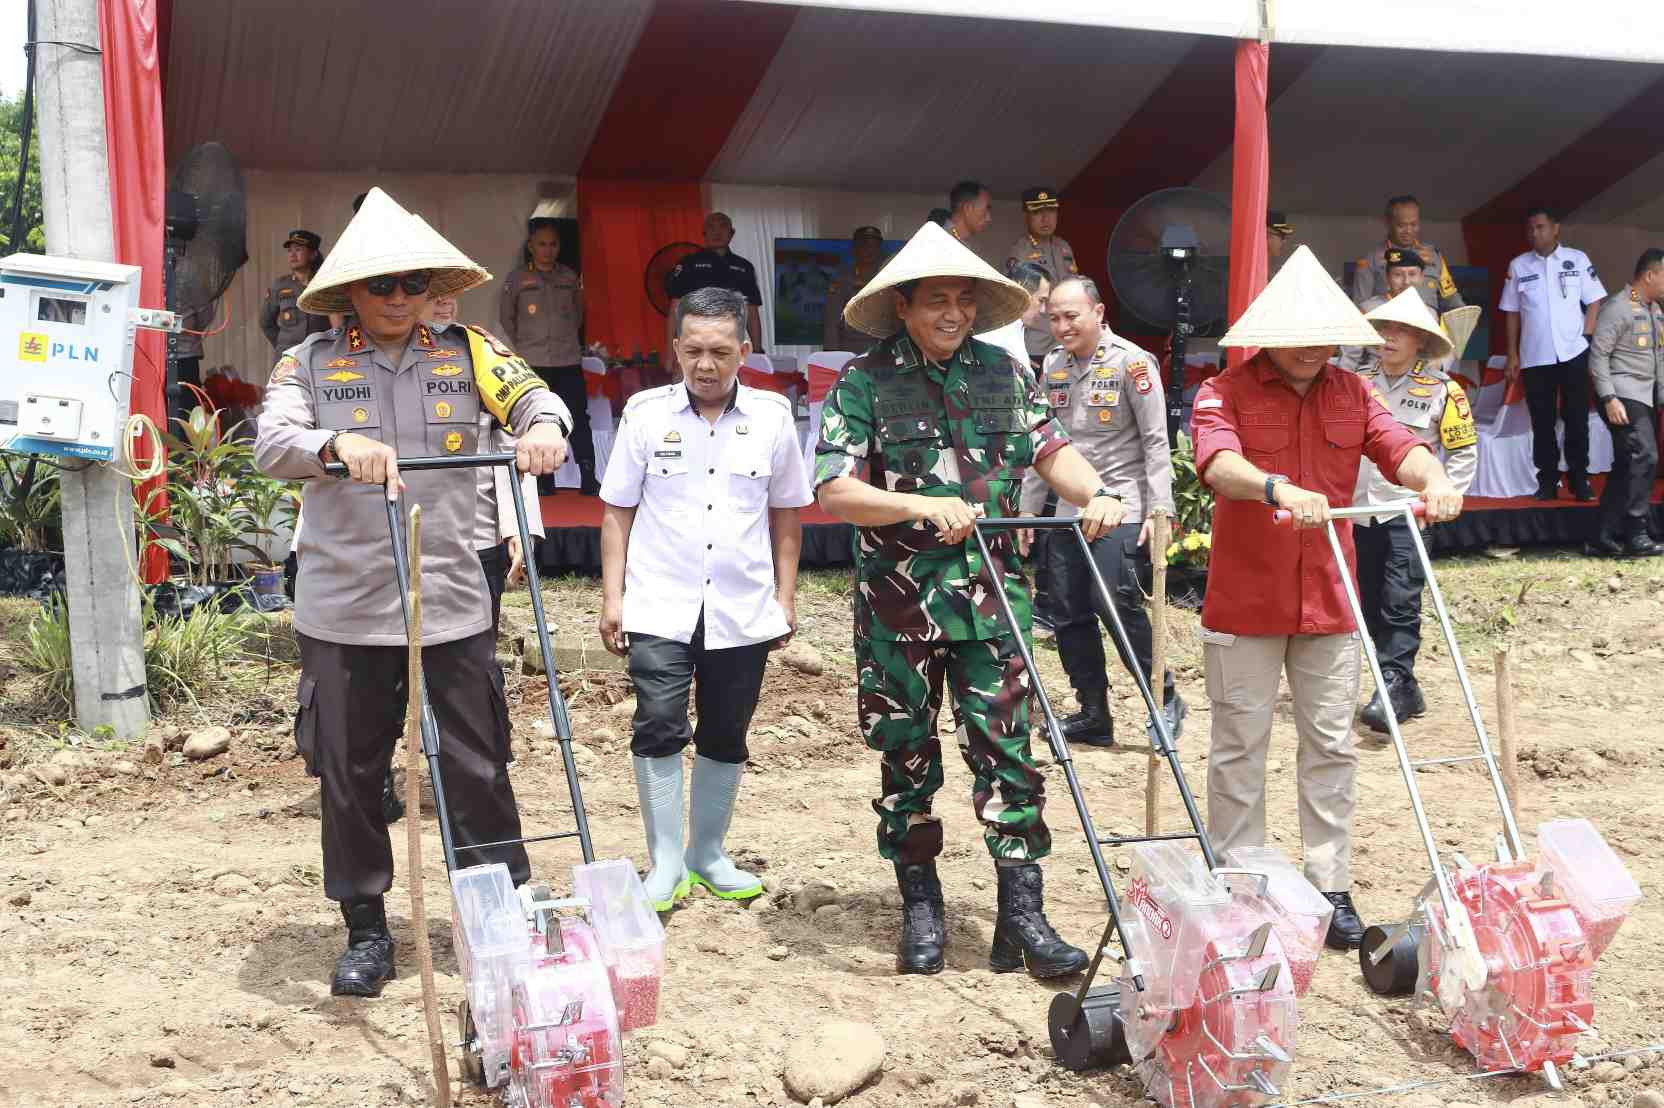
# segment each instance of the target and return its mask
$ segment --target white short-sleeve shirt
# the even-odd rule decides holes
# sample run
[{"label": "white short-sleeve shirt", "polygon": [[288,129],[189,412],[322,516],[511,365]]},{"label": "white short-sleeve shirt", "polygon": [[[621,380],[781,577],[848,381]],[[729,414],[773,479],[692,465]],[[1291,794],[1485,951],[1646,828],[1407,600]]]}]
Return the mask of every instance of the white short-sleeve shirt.
[{"label": "white short-sleeve shirt", "polygon": [[699,414],[684,386],[679,383],[638,393],[627,403],[600,493],[607,505],[637,508],[626,551],[623,631],[689,642],[703,612],[705,647],[723,649],[765,642],[786,634],[790,626],[777,600],[768,510],[805,507],[813,500],[789,402],[777,394],[741,386],[714,425]]},{"label": "white short-sleeve shirt", "polygon": [[1580,250],[1561,245],[1546,257],[1529,250],[1510,261],[1499,305],[1500,310],[1520,314],[1520,366],[1527,368],[1569,361],[1589,348],[1583,330],[1587,305],[1599,302],[1608,295],[1587,255]]}]

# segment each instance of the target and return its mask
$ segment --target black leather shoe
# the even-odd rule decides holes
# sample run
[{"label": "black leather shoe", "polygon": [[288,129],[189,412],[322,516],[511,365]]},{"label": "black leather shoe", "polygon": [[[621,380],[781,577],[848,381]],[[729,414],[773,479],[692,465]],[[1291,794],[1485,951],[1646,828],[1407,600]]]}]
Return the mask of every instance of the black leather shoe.
[{"label": "black leather shoe", "polygon": [[[1404,676],[1390,671],[1385,674],[1387,698],[1400,725],[1425,714],[1426,710],[1425,699],[1414,676]],[[1379,688],[1360,714],[1360,721],[1372,730],[1382,734],[1390,733]]]},{"label": "black leather shoe", "polygon": [[1644,528],[1633,533],[1623,548],[1624,555],[1628,557],[1653,557],[1664,555],[1664,547],[1654,541]]},{"label": "black leather shoe", "polygon": [[894,869],[903,900],[903,928],[897,952],[897,970],[903,974],[935,974],[941,972],[945,963],[944,951],[947,933],[943,896],[934,862],[906,864],[897,862]]},{"label": "black leather shoe", "polygon": [[1534,495],[1536,500],[1549,501],[1557,500],[1558,492],[1558,481],[1552,482],[1540,481],[1537,491]]},{"label": "black leather shoe", "polygon": [[580,494],[584,496],[598,496],[601,486],[596,476],[593,463],[580,463]]},{"label": "black leather shoe", "polygon": [[1569,486],[1576,500],[1583,502],[1592,502],[1597,498],[1587,477],[1575,477],[1568,480]]},{"label": "black leather shoe", "polygon": [[383,784],[381,801],[382,811],[385,822],[389,825],[396,823],[404,816],[406,809],[403,799],[396,784],[393,772],[390,766]]},{"label": "black leather shoe", "polygon": [[1067,717],[1061,723],[1061,730],[1066,741],[1072,744],[1081,743],[1094,746],[1109,747],[1114,745],[1114,721],[1109,711],[1106,692],[1094,696],[1090,695],[1082,699],[1083,710]]},{"label": "black leather shoe", "polygon": [[1323,896],[1334,906],[1334,912],[1325,939],[1325,944],[1331,949],[1339,951],[1356,950],[1362,945],[1366,928],[1359,916],[1349,892],[1323,892]]},{"label": "black leather shoe", "polygon": [[1032,977],[1045,979],[1064,976],[1082,971],[1090,961],[1086,952],[1065,942],[1050,925],[1043,912],[1043,879],[1039,864],[1028,863],[1015,866],[996,865],[998,881],[998,912],[990,956],[990,967],[995,973],[1014,972],[1025,968]]},{"label": "black leather shoe", "polygon": [[341,910],[348,927],[348,946],[337,962],[331,986],[332,994],[338,996],[374,997],[379,995],[385,982],[395,977],[395,943],[386,925],[382,897],[372,899],[342,902]]},{"label": "black leather shoe", "polygon": [[1606,532],[1601,532],[1585,543],[1583,552],[1586,556],[1604,558],[1617,558],[1625,556],[1625,549],[1616,538]]}]

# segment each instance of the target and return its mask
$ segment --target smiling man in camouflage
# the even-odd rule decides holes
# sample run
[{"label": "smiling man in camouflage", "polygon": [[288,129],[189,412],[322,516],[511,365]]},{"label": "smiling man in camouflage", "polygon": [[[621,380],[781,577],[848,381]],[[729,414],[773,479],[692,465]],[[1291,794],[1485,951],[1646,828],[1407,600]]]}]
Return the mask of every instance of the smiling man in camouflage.
[{"label": "smiling man in camouflage", "polygon": [[823,509],[857,526],[855,628],[859,717],[868,746],[882,753],[882,797],[876,801],[879,852],[893,861],[905,908],[897,965],[902,973],[937,973],[944,966],[945,908],[934,861],[942,848],[942,830],[931,801],[943,782],[942,753],[936,732],[944,679],[953,693],[962,754],[974,777],[973,805],[997,868],[999,910],[989,962],[996,973],[1026,969],[1037,978],[1067,975],[1086,967],[1088,955],[1060,939],[1043,914],[1040,860],[1051,848],[1043,814],[1043,785],[1028,748],[1030,677],[987,583],[989,569],[999,578],[1026,637],[1032,612],[1027,581],[1010,531],[989,538],[997,565],[985,568],[978,548],[966,542],[978,516],[1013,516],[1024,471],[1032,467],[1081,513],[1081,529],[1093,540],[1119,523],[1124,511],[1054,419],[1032,379],[1005,350],[970,338],[1020,318],[1030,297],[934,224],[926,224],[844,311],[850,325],[883,341],[849,363],[825,400],[814,478]]}]

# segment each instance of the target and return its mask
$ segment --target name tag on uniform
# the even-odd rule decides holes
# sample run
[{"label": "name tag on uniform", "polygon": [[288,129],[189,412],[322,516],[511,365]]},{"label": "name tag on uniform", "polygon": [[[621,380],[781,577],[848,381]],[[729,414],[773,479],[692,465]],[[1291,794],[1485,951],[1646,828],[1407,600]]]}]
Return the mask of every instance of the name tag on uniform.
[{"label": "name tag on uniform", "polygon": [[655,451],[654,456],[657,459],[680,459],[683,452],[679,449],[663,449]]}]

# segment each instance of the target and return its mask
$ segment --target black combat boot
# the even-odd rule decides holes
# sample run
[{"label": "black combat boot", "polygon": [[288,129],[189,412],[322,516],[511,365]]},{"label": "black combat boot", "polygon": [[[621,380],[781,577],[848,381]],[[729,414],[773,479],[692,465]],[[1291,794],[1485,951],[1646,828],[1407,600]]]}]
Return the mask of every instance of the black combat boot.
[{"label": "black combat boot", "polygon": [[897,953],[897,972],[904,974],[937,974],[945,967],[944,949],[947,935],[943,895],[934,862],[908,864],[897,861],[894,865],[898,885],[903,899],[903,927]]},{"label": "black combat boot", "polygon": [[1653,540],[1648,531],[1645,520],[1641,518],[1632,518],[1628,524],[1629,535],[1623,548],[1624,555],[1630,557],[1652,557],[1664,555],[1664,547]]},{"label": "black combat boot", "polygon": [[998,884],[998,913],[990,956],[990,966],[994,972],[1012,972],[1026,968],[1031,976],[1044,979],[1064,976],[1084,970],[1090,960],[1086,952],[1067,943],[1053,929],[1043,913],[1043,881],[1040,866],[1034,862],[1018,865],[996,865]]},{"label": "black combat boot", "polygon": [[1335,907],[1324,942],[1329,948],[1340,951],[1355,950],[1362,945],[1366,928],[1359,916],[1349,892],[1323,892],[1323,896]]},{"label": "black combat boot", "polygon": [[1596,500],[1596,495],[1587,476],[1568,476],[1568,486],[1571,490],[1575,499],[1581,502],[1592,502]]},{"label": "black combat boot", "polygon": [[[1385,674],[1387,695],[1395,717],[1401,725],[1426,713],[1425,699],[1414,677],[1390,671]],[[1360,720],[1373,731],[1385,734],[1389,732],[1381,690],[1377,690],[1360,714]]]},{"label": "black combat boot", "polygon": [[1583,550],[1584,556],[1604,558],[1618,558],[1626,556],[1623,542],[1611,532],[1603,529],[1585,543]]},{"label": "black combat boot", "polygon": [[1106,747],[1114,746],[1114,722],[1109,710],[1107,690],[1081,696],[1082,711],[1066,717],[1060,722],[1061,730],[1066,741],[1072,744],[1077,743]]},{"label": "black combat boot", "polygon": [[395,976],[395,943],[386,925],[383,898],[375,897],[362,900],[341,902],[341,911],[348,928],[348,946],[337,962],[331,988],[332,995],[370,997],[378,996],[384,983]]}]

